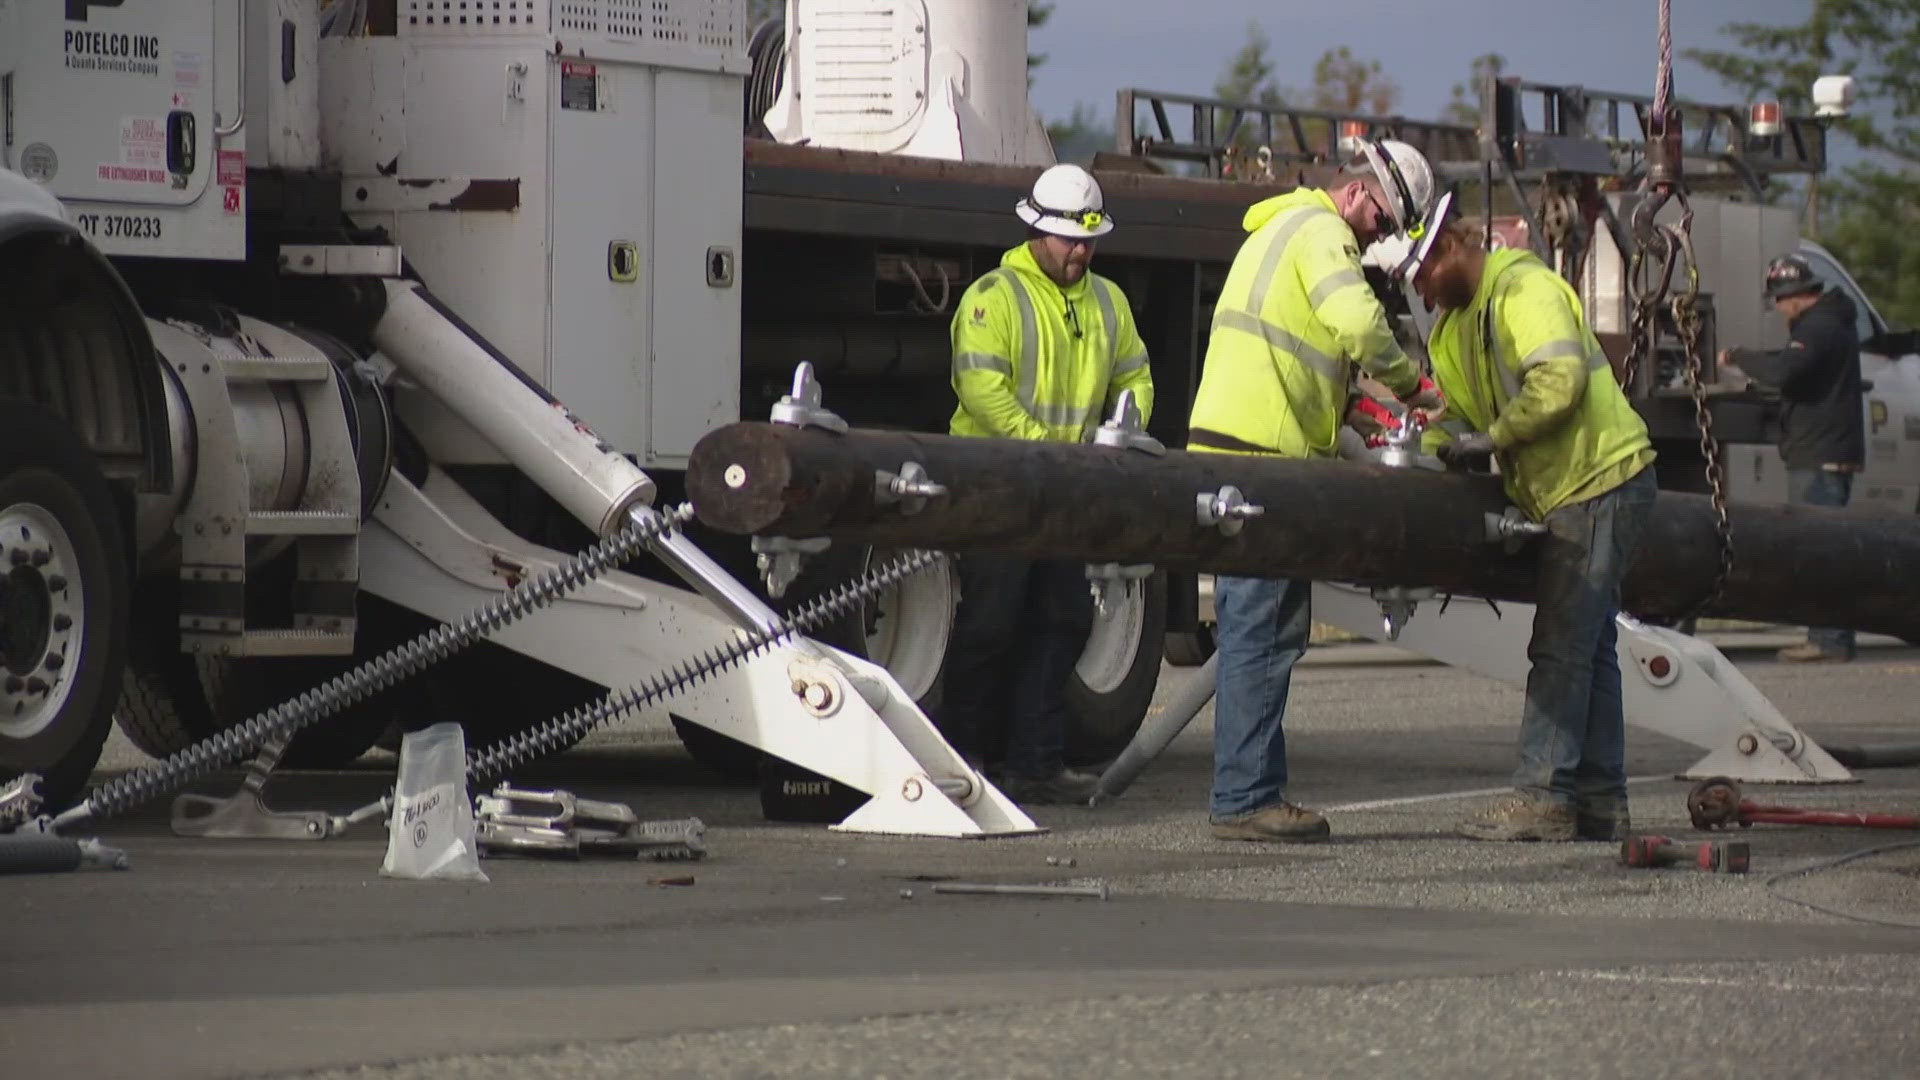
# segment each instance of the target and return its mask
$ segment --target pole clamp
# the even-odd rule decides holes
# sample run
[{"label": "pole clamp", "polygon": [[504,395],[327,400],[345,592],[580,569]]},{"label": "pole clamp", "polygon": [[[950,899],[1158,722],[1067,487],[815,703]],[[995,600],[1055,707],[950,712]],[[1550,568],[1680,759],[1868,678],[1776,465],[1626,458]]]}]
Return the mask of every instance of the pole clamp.
[{"label": "pole clamp", "polygon": [[1217,527],[1222,535],[1230,537],[1238,534],[1248,519],[1264,515],[1264,507],[1247,501],[1235,485],[1223,485],[1216,493],[1200,492],[1195,495],[1195,522],[1202,527]]}]

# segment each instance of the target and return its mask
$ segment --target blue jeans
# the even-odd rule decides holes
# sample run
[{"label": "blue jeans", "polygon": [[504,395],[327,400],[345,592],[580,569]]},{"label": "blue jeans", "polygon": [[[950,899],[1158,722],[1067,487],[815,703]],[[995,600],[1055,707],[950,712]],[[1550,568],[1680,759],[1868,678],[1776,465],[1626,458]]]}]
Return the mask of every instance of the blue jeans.
[{"label": "blue jeans", "polygon": [[1560,508],[1546,516],[1537,573],[1536,614],[1527,652],[1530,664],[1520,736],[1520,764],[1512,780],[1516,788],[1572,808],[1596,800],[1626,797],[1624,716],[1615,617],[1619,609],[1621,580],[1638,545],[1657,493],[1654,469],[1650,465],[1627,482],[1599,496]]},{"label": "blue jeans", "polygon": [[[1816,469],[1791,469],[1788,473],[1790,502],[1794,504],[1843,509],[1848,504],[1854,474]],[[1851,659],[1855,654],[1855,636],[1853,630],[1809,627],[1807,640],[1827,653],[1843,655]]]},{"label": "blue jeans", "polygon": [[1304,581],[1220,576],[1215,583],[1216,639],[1215,760],[1210,812],[1216,817],[1243,814],[1282,802],[1287,779],[1286,748],[1282,723],[1294,664],[1306,650],[1311,627],[1311,583]]}]

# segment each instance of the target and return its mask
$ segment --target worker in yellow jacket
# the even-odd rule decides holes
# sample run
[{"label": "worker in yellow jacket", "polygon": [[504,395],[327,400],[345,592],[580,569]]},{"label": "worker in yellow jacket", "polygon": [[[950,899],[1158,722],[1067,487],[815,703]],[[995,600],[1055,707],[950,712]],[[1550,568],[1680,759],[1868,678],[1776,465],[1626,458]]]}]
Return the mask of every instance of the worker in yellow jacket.
[{"label": "worker in yellow jacket", "polygon": [[[1305,188],[1256,203],[1243,216],[1247,236],[1230,268],[1214,312],[1203,372],[1190,417],[1189,449],[1196,452],[1334,458],[1355,363],[1409,405],[1431,409],[1441,403],[1397,342],[1383,307],[1363,276],[1361,250],[1391,235],[1418,229],[1433,201],[1432,167],[1416,149],[1395,139],[1365,142],[1342,183],[1331,190]],[[1210,806],[1211,831],[1217,838],[1256,841],[1315,841],[1330,835],[1325,817],[1285,799],[1287,775],[1283,720],[1293,665],[1306,649],[1311,625],[1311,583],[1297,580],[1220,576],[1215,579],[1216,646],[1215,763]]]},{"label": "worker in yellow jacket", "polygon": [[1465,433],[1428,429],[1427,444],[1448,465],[1472,467],[1497,459],[1506,494],[1515,505],[1550,531],[1540,539],[1536,603],[1514,791],[1458,824],[1462,835],[1483,840],[1620,840],[1629,828],[1624,760],[1624,720],[1616,625],[1621,579],[1634,556],[1656,497],[1655,455],[1646,426],[1618,385],[1606,353],[1586,322],[1580,297],[1564,279],[1529,251],[1508,249],[1486,252],[1479,232],[1455,221],[1435,233],[1412,278],[1424,301],[1441,311],[1428,344],[1435,379],[1446,399],[1449,422]]},{"label": "worker in yellow jacket", "polygon": [[[1088,442],[1122,392],[1131,391],[1143,425],[1152,413],[1153,389],[1149,360],[1126,297],[1115,283],[1089,271],[1097,239],[1114,228],[1094,177],[1076,165],[1047,168],[1015,209],[1028,235],[961,296],[951,324],[952,384],[959,401],[949,426],[952,436]],[[1066,690],[1092,626],[1092,604],[1084,562],[970,554],[959,558],[960,596],[944,682],[940,721],[945,736],[970,760],[990,767],[1008,796],[1022,803],[1087,802],[1099,777],[1065,768]]]}]

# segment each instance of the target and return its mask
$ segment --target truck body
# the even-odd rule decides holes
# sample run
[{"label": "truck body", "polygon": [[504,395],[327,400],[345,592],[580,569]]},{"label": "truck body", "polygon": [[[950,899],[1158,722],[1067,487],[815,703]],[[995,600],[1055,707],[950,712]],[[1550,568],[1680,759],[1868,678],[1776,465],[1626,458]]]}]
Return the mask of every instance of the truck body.
[{"label": "truck body", "polygon": [[[84,448],[90,463],[56,463],[75,489],[106,493],[64,519],[114,562],[80,542],[66,561],[88,563],[96,616],[132,629],[89,643],[84,677],[20,673],[0,721],[0,766],[49,770],[77,791],[113,713],[141,746],[162,756],[332,677],[611,530],[636,507],[678,501],[688,452],[706,430],[792,402],[801,361],[827,385],[831,410],[854,425],[944,432],[950,410],[948,329],[954,297],[1024,235],[1011,209],[1052,154],[1025,99],[1025,6],[791,0],[784,24],[750,29],[740,0],[395,0],[32,4],[0,0],[0,90],[8,117],[1,177],[0,403]],[[658,551],[610,590],[390,688],[298,739],[288,752],[317,765],[350,760],[396,724],[448,715],[486,739],[614,687],[635,664],[668,665],[676,641],[723,640],[727,627],[803,601],[888,553],[845,549],[812,553],[784,589],[753,581],[778,555],[686,527],[703,552]],[[902,770],[976,785],[970,825],[916,822],[912,829],[1019,829],[1018,812],[977,810],[982,782],[932,729],[956,587],[944,563],[815,634],[866,706],[854,734],[807,741],[775,660],[667,715],[697,758],[724,769],[761,768],[763,750],[886,802]],[[1127,292],[1152,359],[1157,402],[1148,433],[1181,446],[1212,310],[1249,202],[1327,177],[1332,148],[1247,180],[1221,178],[1229,147],[1205,147],[1197,175],[1172,175],[1132,133],[1135,101],[1121,94],[1121,150],[1093,163],[1118,229],[1102,242],[1096,268]],[[1072,687],[1074,760],[1099,761],[1123,746],[1147,711],[1162,659],[1205,659],[1200,580],[1156,572],[1112,584]],[[41,573],[9,595],[27,624],[59,624]],[[1775,235],[1764,231],[1712,287],[1745,290]],[[9,664],[42,663],[69,626],[10,642]],[[881,76],[833,68],[828,39]],[[1917,488],[1890,477],[1876,483],[1911,510]],[[1670,386],[1638,395],[1654,419]],[[1664,427],[1663,451],[1688,433]]]}]

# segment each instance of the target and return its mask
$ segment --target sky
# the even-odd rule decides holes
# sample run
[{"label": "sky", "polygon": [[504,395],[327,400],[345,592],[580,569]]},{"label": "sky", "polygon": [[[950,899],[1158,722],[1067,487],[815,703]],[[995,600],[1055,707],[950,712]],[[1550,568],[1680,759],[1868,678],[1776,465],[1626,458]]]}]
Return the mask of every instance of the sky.
[{"label": "sky", "polygon": [[[1281,0],[1057,0],[1051,20],[1031,36],[1030,51],[1048,55],[1035,74],[1032,103],[1047,121],[1064,119],[1083,101],[1110,125],[1116,91],[1124,85],[1146,90],[1208,95],[1232,54],[1245,42],[1248,22],[1259,22],[1269,37],[1279,85],[1300,90],[1310,85],[1312,65],[1329,48],[1345,45],[1360,59],[1380,59],[1386,75],[1402,89],[1398,113],[1411,118],[1437,118],[1476,56],[1497,51],[1508,58],[1507,73],[1527,80],[1652,95],[1657,65],[1658,3],[1654,0],[1339,0],[1318,4]],[[1739,103],[1743,98],[1680,55],[1687,47],[1726,48],[1731,42],[1719,31],[1727,22],[1798,23],[1809,14],[1812,0],[1672,0],[1675,94],[1714,103]]]}]

